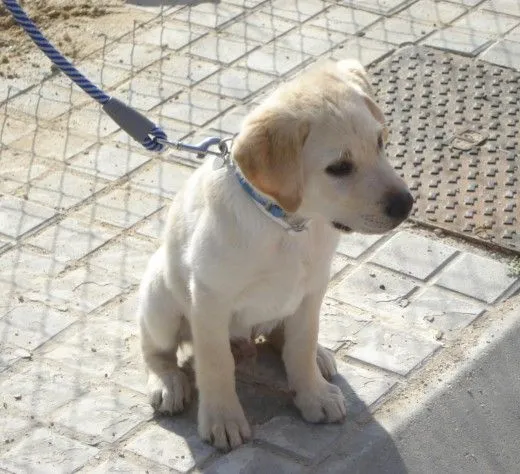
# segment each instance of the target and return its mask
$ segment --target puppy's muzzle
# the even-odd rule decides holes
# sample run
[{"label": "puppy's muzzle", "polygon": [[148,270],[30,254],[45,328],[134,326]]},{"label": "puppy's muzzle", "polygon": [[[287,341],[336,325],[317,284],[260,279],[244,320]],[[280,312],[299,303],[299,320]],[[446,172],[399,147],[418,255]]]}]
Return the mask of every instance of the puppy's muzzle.
[{"label": "puppy's muzzle", "polygon": [[387,203],[385,209],[385,214],[393,220],[401,222],[408,217],[412,208],[414,200],[411,194],[407,191],[401,191],[397,192],[393,192],[387,196]]}]

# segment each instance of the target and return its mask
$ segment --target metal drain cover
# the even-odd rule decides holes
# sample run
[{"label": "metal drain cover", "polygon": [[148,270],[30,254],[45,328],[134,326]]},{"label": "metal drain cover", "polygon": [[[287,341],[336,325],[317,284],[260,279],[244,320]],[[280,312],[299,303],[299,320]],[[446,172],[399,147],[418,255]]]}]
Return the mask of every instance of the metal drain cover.
[{"label": "metal drain cover", "polygon": [[520,105],[520,73],[464,57],[422,47],[408,47],[398,51],[388,58],[370,68],[374,88],[389,125],[388,156],[409,185],[417,201],[412,218],[418,222],[520,253],[519,165]]}]

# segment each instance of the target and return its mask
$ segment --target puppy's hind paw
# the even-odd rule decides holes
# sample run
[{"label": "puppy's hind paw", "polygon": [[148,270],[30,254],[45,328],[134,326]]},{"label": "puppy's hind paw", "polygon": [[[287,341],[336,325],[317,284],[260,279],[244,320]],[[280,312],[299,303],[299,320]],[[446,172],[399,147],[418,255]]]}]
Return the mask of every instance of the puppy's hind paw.
[{"label": "puppy's hind paw", "polygon": [[329,380],[337,374],[337,370],[335,358],[333,352],[328,349],[318,345],[317,354],[317,364],[323,377],[327,380]]},{"label": "puppy's hind paw", "polygon": [[323,380],[312,390],[303,390],[296,394],[295,401],[296,406],[300,409],[302,415],[305,420],[314,423],[325,422],[327,423],[343,421],[346,415],[346,403],[344,395],[338,387]]},{"label": "puppy's hind paw", "polygon": [[150,403],[155,410],[160,413],[171,414],[177,413],[181,411],[187,406],[191,399],[191,384],[186,374],[180,368],[171,372],[159,375],[153,373],[149,375],[148,382],[148,391]]}]

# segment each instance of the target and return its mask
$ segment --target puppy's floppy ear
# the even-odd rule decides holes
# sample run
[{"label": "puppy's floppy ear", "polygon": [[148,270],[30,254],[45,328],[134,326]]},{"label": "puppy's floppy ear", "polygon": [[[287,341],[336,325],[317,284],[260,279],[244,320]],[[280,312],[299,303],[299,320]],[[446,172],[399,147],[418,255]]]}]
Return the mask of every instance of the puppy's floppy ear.
[{"label": "puppy's floppy ear", "polygon": [[303,189],[303,172],[300,154],[310,129],[309,124],[279,110],[267,109],[257,111],[246,120],[242,130],[233,145],[233,158],[248,181],[261,192],[275,199],[282,208],[289,212],[295,212],[301,204]]},{"label": "puppy's floppy ear", "polygon": [[365,94],[364,93],[363,99],[369,110],[374,118],[383,126],[382,131],[384,140],[386,141],[388,137],[388,129],[385,124],[385,117],[382,111],[376,102],[372,98]]},{"label": "puppy's floppy ear", "polygon": [[366,95],[370,96],[374,95],[373,94],[372,88],[366,71],[359,61],[352,59],[345,59],[337,62],[336,64],[339,71],[342,76],[345,80],[349,79],[354,81],[363,91]]},{"label": "puppy's floppy ear", "polygon": [[[337,66],[341,73],[354,82],[360,89],[365,103],[372,115],[381,125],[385,126],[385,118],[383,112],[373,98],[373,91],[366,70],[357,60],[345,59],[337,62]],[[387,127],[383,127],[383,132],[385,140],[386,140],[388,133]]]}]

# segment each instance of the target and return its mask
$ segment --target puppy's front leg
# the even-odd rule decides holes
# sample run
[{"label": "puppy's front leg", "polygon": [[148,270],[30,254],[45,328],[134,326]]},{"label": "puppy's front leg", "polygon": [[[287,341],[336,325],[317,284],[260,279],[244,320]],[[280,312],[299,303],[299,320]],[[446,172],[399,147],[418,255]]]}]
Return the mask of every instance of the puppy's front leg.
[{"label": "puppy's front leg", "polygon": [[317,362],[317,344],[319,321],[319,309],[322,301],[323,293],[307,295],[296,313],[284,321],[285,333],[285,341],[282,353],[290,388],[295,392],[295,404],[300,410],[304,419],[310,422],[334,422],[342,420],[346,415],[345,399],[340,389],[335,385],[328,383],[322,375]]},{"label": "puppy's front leg", "polygon": [[193,340],[196,378],[199,394],[199,407],[198,416],[199,434],[205,440],[210,442],[220,449],[226,450],[237,447],[251,437],[251,431],[236,393],[234,371],[235,367],[230,345],[229,325],[231,314],[228,308],[219,305],[218,298],[214,297],[207,293],[194,294],[194,305],[190,320]]}]

